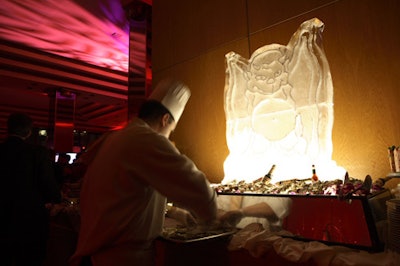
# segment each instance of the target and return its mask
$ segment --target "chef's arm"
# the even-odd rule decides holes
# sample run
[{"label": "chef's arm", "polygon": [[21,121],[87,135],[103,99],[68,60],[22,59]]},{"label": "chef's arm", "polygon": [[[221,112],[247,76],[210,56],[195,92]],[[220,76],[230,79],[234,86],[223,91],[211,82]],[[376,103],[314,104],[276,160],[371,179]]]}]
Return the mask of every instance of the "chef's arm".
[{"label": "chef's arm", "polygon": [[270,205],[264,202],[260,202],[253,205],[248,206],[241,209],[242,212],[244,217],[251,217],[266,218],[272,220],[277,220],[278,218],[273,210]]},{"label": "chef's arm", "polygon": [[179,204],[179,206],[191,211],[198,220],[207,222],[216,219],[217,207],[215,190],[211,188],[208,180],[203,172],[199,171],[194,162],[184,155],[180,154],[178,150],[172,145],[168,139],[164,138],[154,138],[151,145],[157,148],[151,149],[144,149],[141,156],[146,158],[141,164],[132,166],[127,159],[124,165],[128,171],[139,173],[145,182],[157,190],[161,194],[173,202]]},{"label": "chef's arm", "polygon": [[176,207],[175,205],[174,207],[172,203],[167,203],[166,207],[165,216],[173,219],[184,225],[189,227],[194,226],[198,223],[196,220],[190,212],[182,208]]},{"label": "chef's arm", "polygon": [[251,217],[266,218],[271,221],[275,221],[279,219],[278,218],[271,206],[264,202],[260,202],[255,204],[244,207],[240,209],[228,211],[223,214],[219,217],[220,222],[225,225],[233,227],[237,225],[244,217]]}]

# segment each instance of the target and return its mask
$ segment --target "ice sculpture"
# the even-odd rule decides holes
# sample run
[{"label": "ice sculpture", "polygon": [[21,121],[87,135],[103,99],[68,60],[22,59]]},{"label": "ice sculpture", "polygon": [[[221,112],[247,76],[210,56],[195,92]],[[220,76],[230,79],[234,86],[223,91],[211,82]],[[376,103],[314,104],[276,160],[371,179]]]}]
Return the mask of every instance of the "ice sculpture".
[{"label": "ice sculpture", "polygon": [[334,118],[333,107],[333,88],[329,65],[322,46],[322,32],[324,28],[323,22],[315,18],[302,23],[298,30],[294,33],[287,46],[276,44],[267,45],[256,50],[248,60],[233,52],[226,54],[225,108],[226,120],[226,135],[228,147],[230,152],[224,163],[225,176],[222,182],[229,182],[233,180],[245,180],[250,181],[265,175],[273,164],[277,165],[273,181],[277,181],[296,178],[300,179],[311,178],[311,165],[315,165],[320,179],[329,180],[343,177],[345,173],[344,169],[331,160],[332,150],[332,142],[331,138]]}]

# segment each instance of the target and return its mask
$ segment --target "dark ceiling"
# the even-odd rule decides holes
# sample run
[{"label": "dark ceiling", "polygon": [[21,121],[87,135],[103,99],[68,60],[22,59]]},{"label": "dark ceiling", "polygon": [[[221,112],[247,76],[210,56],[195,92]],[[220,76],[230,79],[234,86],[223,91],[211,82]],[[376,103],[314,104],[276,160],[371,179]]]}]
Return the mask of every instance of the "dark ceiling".
[{"label": "dark ceiling", "polygon": [[91,132],[102,132],[122,126],[126,123],[128,116],[128,67],[138,72],[136,76],[145,75],[150,71],[141,66],[152,64],[143,61],[151,58],[148,44],[145,37],[135,37],[134,49],[147,54],[134,58],[129,58],[129,38],[129,24],[126,11],[136,4],[151,6],[152,1],[136,1],[94,0],[44,1],[30,0],[22,1],[4,0],[0,6],[0,135],[2,139],[5,134],[5,122],[9,113],[17,111],[26,112],[32,116],[37,127],[47,127],[54,114],[54,92],[67,92],[76,95],[74,121],[76,130],[85,130]]}]

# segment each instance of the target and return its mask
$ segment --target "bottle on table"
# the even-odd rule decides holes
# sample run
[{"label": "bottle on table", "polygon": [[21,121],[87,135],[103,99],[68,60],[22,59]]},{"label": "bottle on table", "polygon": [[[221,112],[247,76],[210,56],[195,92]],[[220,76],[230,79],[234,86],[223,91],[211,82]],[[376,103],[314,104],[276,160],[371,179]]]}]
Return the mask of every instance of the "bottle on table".
[{"label": "bottle on table", "polygon": [[312,175],[311,179],[314,181],[318,181],[319,179],[316,173],[315,165],[312,165]]},{"label": "bottle on table", "polygon": [[274,164],[273,164],[268,173],[264,176],[263,181],[268,180],[266,179],[271,179],[272,177],[273,172],[275,169],[276,165]]}]

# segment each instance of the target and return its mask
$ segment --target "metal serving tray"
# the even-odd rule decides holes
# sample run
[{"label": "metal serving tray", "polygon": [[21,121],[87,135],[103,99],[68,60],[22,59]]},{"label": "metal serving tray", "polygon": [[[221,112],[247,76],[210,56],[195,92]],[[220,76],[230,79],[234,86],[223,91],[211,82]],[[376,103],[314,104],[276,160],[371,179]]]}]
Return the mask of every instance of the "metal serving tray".
[{"label": "metal serving tray", "polygon": [[226,238],[232,235],[237,232],[236,228],[235,230],[225,232],[216,234],[212,234],[200,237],[196,237],[185,239],[176,238],[172,236],[172,237],[161,235],[161,237],[165,240],[176,243],[188,243],[199,242],[209,240]]}]

